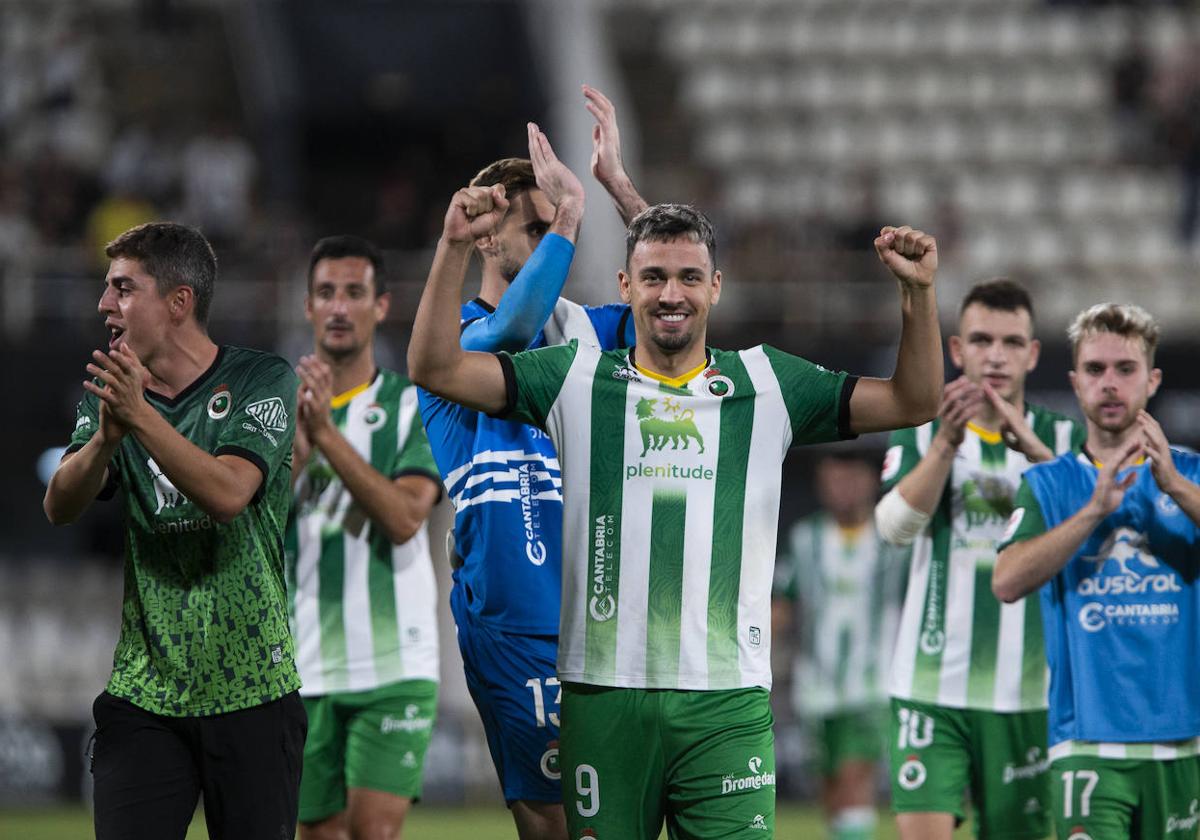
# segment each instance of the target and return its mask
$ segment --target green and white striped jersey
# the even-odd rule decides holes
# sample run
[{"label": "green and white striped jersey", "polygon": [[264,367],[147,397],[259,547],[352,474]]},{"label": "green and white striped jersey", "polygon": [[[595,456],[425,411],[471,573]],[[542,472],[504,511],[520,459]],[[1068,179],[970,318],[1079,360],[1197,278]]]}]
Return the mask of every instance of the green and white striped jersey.
[{"label": "green and white striped jersey", "polygon": [[[437,591],[425,526],[404,544],[396,545],[370,520],[320,453],[315,451],[297,481],[285,539],[292,628],[296,643],[296,656],[305,695],[367,690],[405,679],[438,680]],[[369,385],[345,402],[335,399],[332,415],[334,423],[360,456],[385,476],[424,475],[441,485],[417,408],[417,390],[403,375],[387,370],[379,370]]]},{"label": "green and white striped jersey", "polygon": [[706,370],[678,388],[639,373],[626,350],[603,352],[573,343],[500,357],[509,386],[509,415],[541,427],[552,436],[561,462],[564,502],[563,595],[558,665],[559,679],[606,686],[711,690],[770,685],[770,611],[782,462],[789,445],[831,441],[845,434],[854,379],[766,346],[738,352],[710,350]]},{"label": "green and white striped jersey", "polygon": [[[947,485],[929,525],[913,542],[908,584],[893,661],[890,689],[891,696],[950,707],[1007,712],[1043,709],[1047,706],[1048,681],[1039,604],[1036,595],[1005,605],[992,594],[991,579],[999,542],[1003,536],[1021,476],[1031,463],[1021,454],[1006,446],[998,434],[983,436],[969,425],[963,443],[958,449]],[[940,421],[935,420],[920,427],[892,433],[882,475],[885,490],[890,490],[927,452]],[[1026,420],[1038,438],[1058,455],[1080,447],[1086,430],[1078,422],[1027,403]]]},{"label": "green and white striped jersey", "polygon": [[777,564],[775,583],[776,596],[793,602],[797,647],[793,668],[793,703],[797,714],[803,717],[825,717],[886,704],[886,682],[899,614],[902,561],[889,555],[900,553],[878,539],[872,521],[852,530],[841,528],[829,514],[818,513],[797,521],[789,530]]}]

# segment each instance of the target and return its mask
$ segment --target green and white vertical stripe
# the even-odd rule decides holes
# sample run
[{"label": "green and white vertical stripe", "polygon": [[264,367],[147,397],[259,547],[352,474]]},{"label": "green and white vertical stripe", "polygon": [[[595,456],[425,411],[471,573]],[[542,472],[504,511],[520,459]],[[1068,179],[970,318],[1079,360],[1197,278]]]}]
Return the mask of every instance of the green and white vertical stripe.
[{"label": "green and white vertical stripe", "polygon": [[[1036,594],[1012,604],[1001,604],[990,591],[997,546],[1005,528],[1022,472],[1030,466],[1027,458],[999,442],[988,442],[969,429],[957,454],[947,488],[929,526],[913,543],[908,590],[901,619],[890,684],[891,696],[953,707],[1008,712],[1045,708],[1048,685],[1039,604]],[[1026,419],[1039,438],[1059,455],[1078,444],[1082,433],[1074,422],[1031,405]],[[916,452],[902,456],[910,466],[926,454],[937,426],[932,422],[916,429],[902,446],[915,445]]]},{"label": "green and white vertical stripe", "polygon": [[[373,525],[320,454],[315,452],[297,483],[287,536],[293,630],[304,695],[367,690],[404,679],[438,680],[437,593],[425,527],[403,545],[394,545]],[[369,387],[332,412],[335,423],[357,453],[388,478],[409,470],[437,475],[417,410],[416,389],[401,375],[382,370]]]},{"label": "green and white vertical stripe", "polygon": [[601,353],[584,345],[513,356],[519,387],[517,413],[533,419],[545,415],[545,426],[557,445],[564,481],[564,592],[558,675],[568,681],[629,687],[716,689],[770,685],[770,602],[783,455],[792,442],[794,421],[783,398],[777,366],[784,366],[791,385],[804,392],[788,397],[797,405],[813,401],[796,434],[805,442],[833,439],[843,377],[799,359],[757,348],[737,353],[712,352],[709,369],[683,387],[672,387],[639,375],[622,352]]},{"label": "green and white vertical stripe", "polygon": [[901,565],[879,541],[871,522],[852,532],[844,531],[829,514],[819,513],[796,522],[789,530],[776,578],[778,593],[794,600],[799,631],[793,683],[793,701],[798,714],[821,717],[882,705],[886,700],[885,686],[899,613],[898,571]]}]

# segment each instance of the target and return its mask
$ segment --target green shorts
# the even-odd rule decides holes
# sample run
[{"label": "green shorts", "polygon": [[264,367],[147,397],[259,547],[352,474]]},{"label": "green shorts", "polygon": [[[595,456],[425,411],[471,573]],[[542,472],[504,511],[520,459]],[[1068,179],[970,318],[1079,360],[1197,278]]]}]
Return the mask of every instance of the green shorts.
[{"label": "green shorts", "polygon": [[1200,815],[1200,757],[1190,757],[1171,760],[1132,759],[1110,759],[1091,756],[1071,756],[1055,760],[1051,766],[1054,820],[1058,838],[1069,840],[1146,840],[1152,838],[1196,838]]},{"label": "green shorts", "polygon": [[430,742],[437,704],[438,684],[428,680],[410,680],[391,684],[370,691],[339,693],[303,698],[309,721],[309,728],[304,750],[300,792],[299,818],[301,822],[317,822],[345,810],[347,788],[365,788],[414,799],[420,799],[424,759]]},{"label": "green shorts", "polygon": [[851,761],[876,762],[884,756],[886,708],[881,707],[842,713],[822,718],[818,724],[821,774],[827,778],[834,776],[839,767]]},{"label": "green shorts", "polygon": [[670,838],[744,838],[758,840],[775,836],[775,764],[772,715],[767,690],[756,688],[721,691],[643,690],[564,683],[561,703],[560,764],[562,771],[564,804],[569,836],[637,840],[656,840],[665,818]]},{"label": "green shorts", "polygon": [[1046,711],[1006,713],[952,708],[893,698],[891,704],[890,742],[893,809],[896,813],[928,812],[953,814],[959,822],[965,818],[964,795],[969,791],[976,815],[976,835],[986,840],[1047,837],[1051,830]]}]

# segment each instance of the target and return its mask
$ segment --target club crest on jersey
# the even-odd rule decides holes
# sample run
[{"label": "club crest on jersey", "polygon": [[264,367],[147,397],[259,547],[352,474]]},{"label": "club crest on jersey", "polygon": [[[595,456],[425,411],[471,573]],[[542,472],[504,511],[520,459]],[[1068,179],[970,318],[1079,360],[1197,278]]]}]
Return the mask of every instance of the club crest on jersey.
[{"label": "club crest on jersey", "polygon": [[[660,451],[670,443],[672,449],[688,449],[690,441],[694,439],[701,454],[705,451],[703,438],[696,426],[692,409],[684,409],[678,401],[669,396],[661,399],[642,398],[638,400],[635,410],[641,433],[643,445],[642,457],[650,451]],[[655,408],[661,401],[661,409]]]},{"label": "club crest on jersey", "polygon": [[257,427],[248,423],[243,423],[243,428],[249,431],[259,431],[276,447],[278,442],[273,433],[282,433],[287,430],[288,414],[282,399],[278,397],[272,397],[267,399],[254,402],[246,407],[245,412],[258,423]]},{"label": "club crest on jersey", "polygon": [[224,386],[219,386],[212,395],[207,405],[207,412],[210,418],[214,420],[218,420],[222,419],[228,415],[232,404],[232,397],[228,388]]},{"label": "club crest on jersey", "polygon": [[363,416],[363,422],[366,427],[371,430],[379,429],[387,420],[387,411],[377,403],[373,403],[365,409]]},{"label": "club crest on jersey", "polygon": [[731,396],[734,391],[734,383],[729,377],[722,375],[719,368],[715,367],[711,367],[703,373],[705,380],[703,387],[705,391],[712,396],[720,398]]}]

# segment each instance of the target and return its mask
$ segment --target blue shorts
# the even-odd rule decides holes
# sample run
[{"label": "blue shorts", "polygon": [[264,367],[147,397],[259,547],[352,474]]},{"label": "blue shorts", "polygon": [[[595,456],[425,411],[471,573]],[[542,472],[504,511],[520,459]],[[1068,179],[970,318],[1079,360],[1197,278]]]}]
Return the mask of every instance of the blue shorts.
[{"label": "blue shorts", "polygon": [[561,691],[556,675],[557,637],[515,635],[491,629],[473,620],[456,597],[459,586],[450,597],[467,685],[482,720],[492,758],[498,773],[504,797],[510,807],[515,801],[562,802],[558,749]]}]

